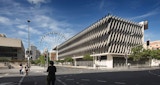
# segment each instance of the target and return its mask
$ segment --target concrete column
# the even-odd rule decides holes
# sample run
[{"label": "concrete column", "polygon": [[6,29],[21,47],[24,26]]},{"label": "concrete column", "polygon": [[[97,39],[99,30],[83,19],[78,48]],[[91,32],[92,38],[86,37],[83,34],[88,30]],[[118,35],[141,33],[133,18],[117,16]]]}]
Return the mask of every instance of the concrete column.
[{"label": "concrete column", "polygon": [[74,66],[77,66],[77,62],[75,58],[74,61]]},{"label": "concrete column", "polygon": [[107,55],[107,68],[113,68],[113,56],[109,55]]},{"label": "concrete column", "polygon": [[93,68],[96,68],[96,56],[93,56]]}]

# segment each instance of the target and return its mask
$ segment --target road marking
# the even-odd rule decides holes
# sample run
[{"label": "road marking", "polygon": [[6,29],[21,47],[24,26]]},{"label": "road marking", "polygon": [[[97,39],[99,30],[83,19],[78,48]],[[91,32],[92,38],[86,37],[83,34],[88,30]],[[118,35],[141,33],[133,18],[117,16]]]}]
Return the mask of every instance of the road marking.
[{"label": "road marking", "polygon": [[101,82],[104,83],[108,81],[101,80],[96,80],[99,82]]},{"label": "road marking", "polygon": [[65,79],[69,81],[75,80],[73,79]]},{"label": "road marking", "polygon": [[113,82],[116,84],[123,84],[123,85],[127,83],[121,82]]},{"label": "road marking", "polygon": [[159,74],[154,73],[149,70],[149,73],[156,76],[160,76]]},{"label": "road marking", "polygon": [[91,81],[88,79],[80,79],[83,81]]},{"label": "road marking", "polygon": [[25,74],[20,80],[18,84],[19,85],[21,85],[22,82],[25,76]]},{"label": "road marking", "polygon": [[56,80],[62,84],[64,85],[68,85],[66,83],[57,78]]}]

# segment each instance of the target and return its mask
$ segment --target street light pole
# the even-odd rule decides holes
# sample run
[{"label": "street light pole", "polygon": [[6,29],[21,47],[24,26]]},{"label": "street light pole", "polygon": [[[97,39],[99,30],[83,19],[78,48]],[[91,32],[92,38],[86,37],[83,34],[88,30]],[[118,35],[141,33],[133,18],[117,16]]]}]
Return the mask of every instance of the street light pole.
[{"label": "street light pole", "polygon": [[60,60],[58,58],[58,46],[57,44],[56,51],[56,60]]},{"label": "street light pole", "polygon": [[[128,45],[126,41],[126,50],[124,56],[126,60],[126,66],[128,66],[128,49],[127,45]],[[131,36],[132,36],[135,34],[133,33],[128,34]]]},{"label": "street light pole", "polygon": [[28,25],[28,65],[30,68],[30,36],[29,27],[29,23],[32,21],[28,20],[27,19]]},{"label": "street light pole", "polygon": [[49,57],[48,52],[49,54],[48,49],[47,47],[46,52],[46,63],[48,68],[49,62],[48,64]]}]

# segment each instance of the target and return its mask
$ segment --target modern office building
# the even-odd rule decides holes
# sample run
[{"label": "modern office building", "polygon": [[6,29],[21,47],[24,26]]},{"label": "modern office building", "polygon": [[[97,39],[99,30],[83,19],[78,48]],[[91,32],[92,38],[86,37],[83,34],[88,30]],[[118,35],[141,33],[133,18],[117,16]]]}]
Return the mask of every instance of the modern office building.
[{"label": "modern office building", "polygon": [[118,63],[122,63],[125,64],[128,57],[126,57],[130,54],[131,50],[131,46],[132,47],[136,45],[143,44],[144,40],[144,30],[148,29],[148,23],[147,21],[143,21],[138,23],[134,22],[124,19],[120,18],[116,16],[108,15],[98,21],[85,29],[65,42],[59,45],[58,48],[58,57],[59,59],[63,59],[66,57],[72,57],[75,61],[75,65],[76,65],[78,61],[83,60],[83,56],[87,54],[90,54],[93,58],[93,66],[97,65],[99,66],[103,66],[108,68],[112,68],[116,66]]},{"label": "modern office building", "polygon": [[23,60],[25,57],[25,52],[24,47],[22,41],[18,39],[8,38],[3,34],[0,34],[0,58],[6,58],[10,60]]}]

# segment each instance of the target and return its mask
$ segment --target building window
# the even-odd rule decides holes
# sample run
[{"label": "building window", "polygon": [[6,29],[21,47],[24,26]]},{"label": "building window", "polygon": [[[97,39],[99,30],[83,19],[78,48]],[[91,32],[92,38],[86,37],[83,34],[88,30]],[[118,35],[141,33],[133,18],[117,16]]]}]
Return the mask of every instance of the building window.
[{"label": "building window", "polygon": [[107,60],[107,56],[102,56],[101,55],[100,60]]}]

